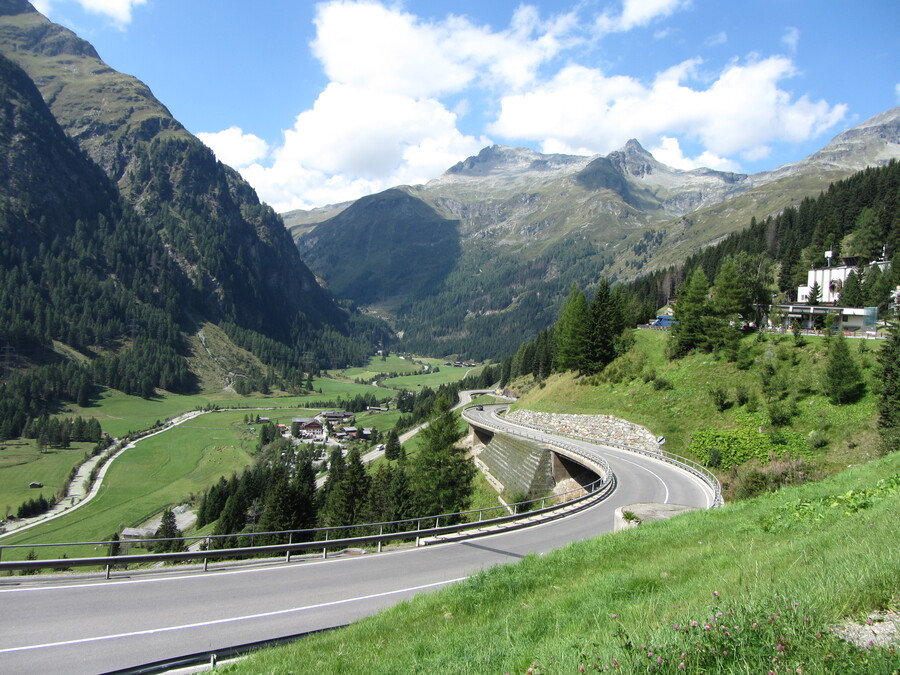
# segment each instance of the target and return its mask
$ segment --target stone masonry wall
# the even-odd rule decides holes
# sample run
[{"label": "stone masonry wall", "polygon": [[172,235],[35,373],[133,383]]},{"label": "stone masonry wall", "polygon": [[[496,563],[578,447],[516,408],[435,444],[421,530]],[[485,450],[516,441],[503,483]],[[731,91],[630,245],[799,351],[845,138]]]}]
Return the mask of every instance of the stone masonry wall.
[{"label": "stone masonry wall", "polygon": [[659,452],[657,437],[644,427],[619,418],[603,415],[556,414],[519,409],[504,415],[507,420],[529,427],[551,430],[564,434],[624,445],[652,452]]}]

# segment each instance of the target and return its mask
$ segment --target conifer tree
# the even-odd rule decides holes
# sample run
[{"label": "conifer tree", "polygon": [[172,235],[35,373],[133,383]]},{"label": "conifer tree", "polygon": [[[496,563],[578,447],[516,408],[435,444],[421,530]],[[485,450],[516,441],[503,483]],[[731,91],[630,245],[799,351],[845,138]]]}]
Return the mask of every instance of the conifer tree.
[{"label": "conifer tree", "polygon": [[896,324],[891,327],[889,336],[878,354],[880,391],[877,406],[879,415],[878,428],[881,438],[881,451],[885,454],[900,450],[900,327]]},{"label": "conifer tree", "polygon": [[473,463],[466,457],[466,451],[457,444],[464,434],[457,426],[457,419],[453,414],[446,398],[442,396],[437,399],[434,405],[436,416],[421,433],[423,440],[418,453],[411,459],[410,474],[410,483],[417,502],[417,510],[420,515],[435,515],[462,511],[468,507],[473,488],[472,484],[476,469]]},{"label": "conifer tree", "polygon": [[160,552],[171,552],[183,550],[182,542],[177,540],[182,537],[182,532],[177,526],[176,517],[171,509],[167,508],[163,512],[160,525],[154,535],[154,539],[169,539],[172,541],[160,541],[155,544],[155,551]]},{"label": "conifer tree", "polygon": [[398,435],[395,430],[392,429],[388,432],[385,444],[385,458],[393,461],[399,459],[402,447],[400,443]]},{"label": "conifer tree", "polygon": [[585,373],[598,373],[617,356],[617,345],[621,334],[625,327],[625,297],[618,292],[611,292],[606,278],[600,278],[588,312],[588,331],[585,349]]},{"label": "conifer tree", "polygon": [[839,298],[839,305],[846,307],[864,307],[864,298],[859,276],[855,270],[849,273],[843,284]]},{"label": "conifer tree", "polygon": [[554,368],[559,371],[574,370],[581,372],[585,371],[589,321],[588,306],[583,292],[579,290],[577,284],[573,283],[569,295],[562,308],[555,329],[555,363]]},{"label": "conifer tree", "polygon": [[[284,473],[279,473],[274,482],[267,489],[261,514],[258,523],[258,531],[265,532],[282,532],[287,530],[294,529],[298,513],[297,495]],[[285,535],[277,535],[273,534],[258,542],[262,545],[281,543],[286,540]]]},{"label": "conifer tree", "polygon": [[840,331],[836,338],[831,341],[823,377],[823,386],[824,392],[833,404],[840,404],[853,402],[859,399],[865,391],[865,381],[861,370],[849,350],[846,339]]},{"label": "conifer tree", "polygon": [[361,460],[359,449],[355,447],[348,452],[343,473],[328,495],[323,512],[321,516],[326,527],[353,525],[361,522],[362,509],[369,490],[370,479]]},{"label": "conifer tree", "polygon": [[678,322],[671,327],[667,352],[670,358],[680,358],[695,349],[707,346],[708,280],[701,267],[697,267],[689,278],[680,289],[674,309],[674,318]]},{"label": "conifer tree", "polygon": [[381,464],[372,478],[370,488],[362,510],[362,520],[367,523],[389,522],[395,520],[394,513],[394,505],[392,499],[392,487],[396,470],[389,464]]},{"label": "conifer tree", "polygon": [[820,303],[821,299],[821,288],[818,282],[814,282],[809,288],[807,299],[807,304],[810,306],[816,306]]}]

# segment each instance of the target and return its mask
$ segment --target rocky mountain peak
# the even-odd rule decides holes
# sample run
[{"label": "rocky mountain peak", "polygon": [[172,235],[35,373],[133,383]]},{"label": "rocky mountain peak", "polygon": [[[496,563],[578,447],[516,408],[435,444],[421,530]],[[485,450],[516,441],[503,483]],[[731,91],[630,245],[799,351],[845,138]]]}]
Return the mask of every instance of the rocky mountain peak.
[{"label": "rocky mountain peak", "polygon": [[637,178],[643,178],[654,173],[664,167],[635,139],[630,139],[623,148],[608,155],[609,161],[622,172]]},{"label": "rocky mountain peak", "polygon": [[531,171],[543,172],[552,171],[569,166],[574,163],[581,163],[585,158],[575,156],[555,154],[543,154],[527,148],[494,145],[482,149],[476,156],[470,157],[458,163],[446,171],[445,175],[458,176],[481,177]]}]

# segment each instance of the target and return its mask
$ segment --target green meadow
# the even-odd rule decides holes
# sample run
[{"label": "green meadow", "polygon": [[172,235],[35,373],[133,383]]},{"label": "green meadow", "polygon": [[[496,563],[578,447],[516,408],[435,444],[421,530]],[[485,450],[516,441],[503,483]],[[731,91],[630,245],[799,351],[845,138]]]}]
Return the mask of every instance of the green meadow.
[{"label": "green meadow", "polygon": [[[243,411],[207,413],[160,434],[142,440],[119,456],[110,466],[96,497],[72,513],[43,523],[19,534],[14,533],[2,540],[2,545],[105,540],[123,528],[139,525],[168,506],[174,506],[196,495],[223,476],[227,477],[249,465],[258,438],[243,421]],[[4,559],[24,558],[25,551],[4,551]],[[75,553],[89,556],[94,550],[86,549]]]},{"label": "green meadow", "polygon": [[[90,443],[72,443],[70,448],[49,448],[42,452],[38,449],[34,440],[27,439],[0,441],[0,509],[3,509],[3,515],[15,515],[18,508],[25,501],[36,498],[43,494],[47,499],[51,499],[64,488],[72,469],[83,461],[86,454],[90,452],[94,444]],[[41,482],[44,488],[29,488],[31,482]]]}]

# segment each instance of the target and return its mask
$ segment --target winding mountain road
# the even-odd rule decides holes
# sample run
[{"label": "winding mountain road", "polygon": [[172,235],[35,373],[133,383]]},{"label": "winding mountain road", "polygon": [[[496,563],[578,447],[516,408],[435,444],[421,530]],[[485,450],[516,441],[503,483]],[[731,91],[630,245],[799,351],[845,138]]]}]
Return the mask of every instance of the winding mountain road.
[{"label": "winding mountain road", "polygon": [[[459,542],[352,557],[281,564],[271,562],[249,567],[212,569],[206,573],[183,570],[121,573],[110,581],[72,578],[38,579],[15,577],[0,579],[0,673],[95,673],[112,671],[171,658],[343,625],[376,612],[409,597],[453,583],[492,565],[515,561],[531,553],[539,554],[613,530],[614,509],[638,502],[680,503],[705,508],[713,504],[712,490],[695,476],[652,457],[592,446],[606,458],[618,478],[618,487],[607,500],[570,516],[528,528]],[[513,424],[506,431],[516,433]]]}]

